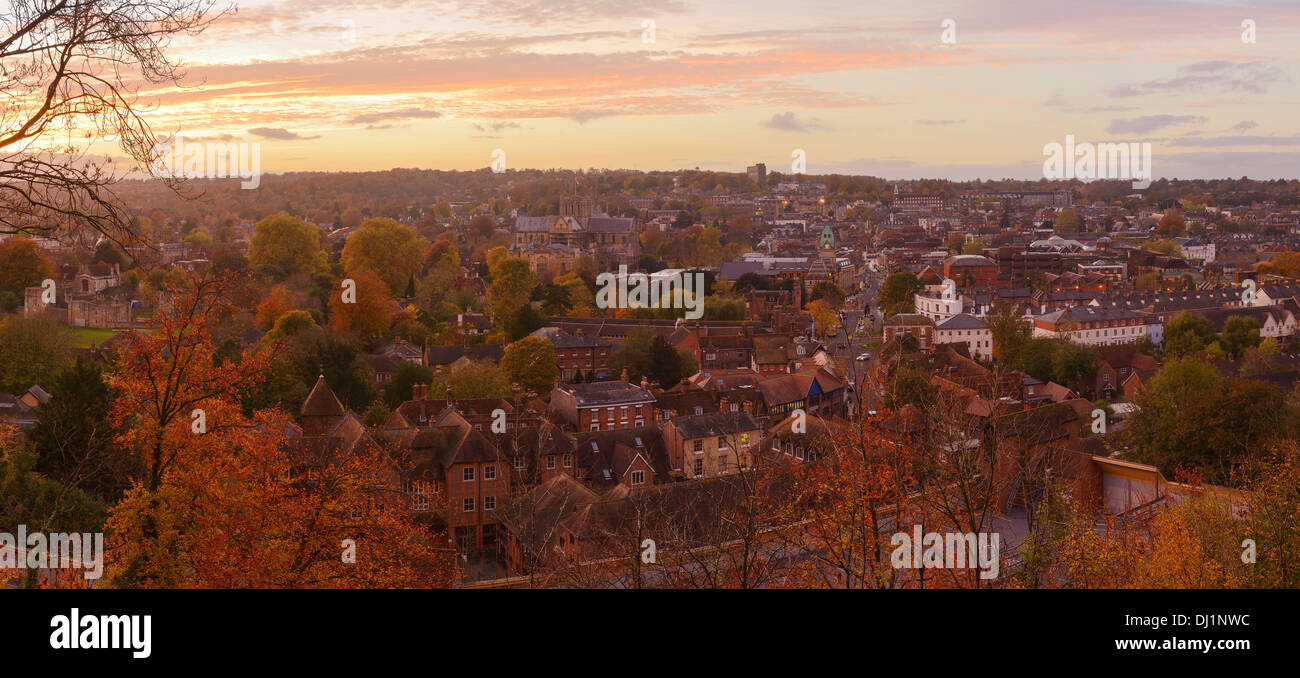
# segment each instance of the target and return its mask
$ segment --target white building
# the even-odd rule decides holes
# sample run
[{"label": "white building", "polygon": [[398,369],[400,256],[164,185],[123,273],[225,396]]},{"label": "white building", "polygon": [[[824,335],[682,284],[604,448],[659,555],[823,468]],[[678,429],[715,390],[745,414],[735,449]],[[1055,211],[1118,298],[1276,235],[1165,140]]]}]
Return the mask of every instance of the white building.
[{"label": "white building", "polygon": [[949,343],[962,343],[966,344],[969,356],[987,360],[992,360],[992,332],[986,323],[968,314],[958,314],[936,325],[934,335],[934,341],[935,345]]},{"label": "white building", "polygon": [[1112,307],[1108,308],[1088,305],[1063,309],[1034,318],[1033,336],[1040,337],[1068,339],[1072,342],[1096,346],[1132,343],[1149,336],[1155,341],[1157,336],[1163,341],[1163,326],[1159,318]]}]

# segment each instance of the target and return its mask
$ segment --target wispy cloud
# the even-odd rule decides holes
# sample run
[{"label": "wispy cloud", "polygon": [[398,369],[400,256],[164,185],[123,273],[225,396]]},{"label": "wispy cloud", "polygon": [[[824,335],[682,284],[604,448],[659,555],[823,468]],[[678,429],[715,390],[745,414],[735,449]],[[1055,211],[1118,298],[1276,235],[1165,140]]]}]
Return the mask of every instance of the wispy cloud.
[{"label": "wispy cloud", "polygon": [[760,122],[762,126],[778,130],[802,133],[810,132],[816,130],[825,128],[816,117],[805,120],[798,120],[793,112],[776,113],[768,120]]},{"label": "wispy cloud", "polygon": [[1107,128],[1107,132],[1114,134],[1143,134],[1155,131],[1166,127],[1179,125],[1205,122],[1205,118],[1200,116],[1186,115],[1151,115],[1128,119],[1113,119]]},{"label": "wispy cloud", "polygon": [[1266,93],[1270,85],[1286,80],[1286,76],[1279,67],[1263,62],[1240,63],[1225,61],[1201,61],[1181,67],[1175,77],[1121,85],[1110,88],[1109,95],[1117,97],[1131,97],[1154,94],[1197,92],[1209,90],[1224,93],[1245,93],[1261,94]]},{"label": "wispy cloud", "polygon": [[440,118],[443,114],[434,110],[425,110],[414,108],[400,110],[384,111],[361,114],[353,117],[347,122],[354,125],[373,125],[377,123],[415,120],[420,119],[433,119]]},{"label": "wispy cloud", "polygon": [[1295,146],[1300,145],[1300,136],[1283,137],[1251,135],[1236,135],[1232,136],[1185,138],[1174,139],[1168,143],[1172,146],[1199,147],[1265,146]]},{"label": "wispy cloud", "polygon": [[295,133],[283,128],[259,127],[250,129],[249,128],[248,133],[260,137],[277,140],[307,140],[319,138],[319,136],[305,136]]}]

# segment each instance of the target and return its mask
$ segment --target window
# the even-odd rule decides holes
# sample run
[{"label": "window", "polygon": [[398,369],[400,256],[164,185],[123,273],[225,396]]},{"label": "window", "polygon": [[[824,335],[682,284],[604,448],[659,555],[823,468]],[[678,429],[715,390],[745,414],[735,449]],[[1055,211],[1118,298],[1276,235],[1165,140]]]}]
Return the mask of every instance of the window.
[{"label": "window", "polygon": [[631,482],[633,486],[644,484],[645,476],[644,471],[636,470],[631,473]]},{"label": "window", "polygon": [[718,458],[718,467],[719,473],[729,473],[729,459],[727,455],[723,455]]},{"label": "window", "polygon": [[703,443],[702,439],[697,439],[693,441],[693,451],[697,454],[703,453]]},{"label": "window", "polygon": [[472,497],[468,497],[463,499],[463,506],[465,512],[473,512],[475,509],[475,499]]},{"label": "window", "polygon": [[564,454],[563,457],[563,466],[566,468],[572,468],[572,454]]},{"label": "window", "polygon": [[698,476],[703,474],[703,459],[697,459],[694,463],[694,475]]},{"label": "window", "polygon": [[410,494],[412,501],[412,510],[419,511],[427,511],[430,507],[430,496],[431,494],[428,482],[422,481],[413,481],[410,485]]},{"label": "window", "polygon": [[490,511],[494,510],[496,505],[496,501],[495,496],[485,496],[483,502],[483,511]]},{"label": "window", "polygon": [[720,450],[724,450],[728,449],[728,445],[727,440],[725,436],[719,436],[717,439],[717,448]]},{"label": "window", "polygon": [[555,455],[548,455],[546,459],[546,469],[555,469],[556,465]]},{"label": "window", "polygon": [[475,480],[475,470],[473,466],[469,467],[465,467],[463,470],[463,481],[467,482],[471,482]]},{"label": "window", "polygon": [[523,470],[525,467],[525,458],[521,455],[516,457],[513,461],[513,467],[517,470]]},{"label": "window", "polygon": [[598,421],[593,420],[590,426],[590,430],[593,431],[599,431],[600,429],[600,425]]},{"label": "window", "polygon": [[486,481],[495,480],[496,478],[496,472],[495,465],[488,465],[484,467],[483,479]]}]

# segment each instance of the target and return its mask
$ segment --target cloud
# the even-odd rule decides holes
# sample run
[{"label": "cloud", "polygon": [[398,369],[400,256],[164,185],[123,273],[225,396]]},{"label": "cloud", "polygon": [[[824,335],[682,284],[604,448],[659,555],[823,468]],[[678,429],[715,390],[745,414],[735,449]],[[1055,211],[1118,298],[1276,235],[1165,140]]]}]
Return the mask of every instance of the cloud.
[{"label": "cloud", "polygon": [[258,127],[249,129],[248,133],[260,137],[277,140],[306,140],[319,138],[319,136],[303,136],[283,128]]},{"label": "cloud", "polygon": [[797,120],[793,112],[789,112],[775,114],[769,119],[760,123],[762,126],[778,130],[805,133],[818,129],[825,129],[817,118],[811,118],[806,121]]},{"label": "cloud", "polygon": [[1116,86],[1109,90],[1109,95],[1122,98],[1165,93],[1180,93],[1209,90],[1222,92],[1264,94],[1270,85],[1287,79],[1280,68],[1261,62],[1236,63],[1225,61],[1201,61],[1181,67],[1176,77]]},{"label": "cloud", "polygon": [[1181,138],[1172,140],[1169,145],[1173,146],[1196,147],[1252,146],[1293,146],[1300,145],[1300,136],[1282,137],[1251,135],[1237,135],[1233,136],[1225,136],[1198,138]]},{"label": "cloud", "polygon": [[1229,128],[1230,131],[1234,131],[1239,133],[1243,133],[1255,128],[1259,125],[1253,121],[1249,121],[1243,120]]},{"label": "cloud", "polygon": [[948,119],[918,119],[916,122],[923,125],[930,126],[948,126],[950,125],[964,123],[965,119],[956,120]]},{"label": "cloud", "polygon": [[355,116],[348,121],[349,124],[358,125],[371,125],[382,122],[402,121],[418,119],[435,119],[441,117],[441,113],[433,110],[424,110],[416,108],[408,108],[408,109],[367,113]]},{"label": "cloud", "polygon": [[521,128],[518,123],[510,121],[500,121],[484,124],[474,123],[473,126],[477,131],[487,131],[498,132],[504,129],[513,128]]},{"label": "cloud", "polygon": [[1152,132],[1165,127],[1184,124],[1205,122],[1205,118],[1199,116],[1185,115],[1152,115],[1128,119],[1114,119],[1107,128],[1107,132],[1114,134],[1142,134]]},{"label": "cloud", "polygon": [[645,0],[463,0],[455,5],[460,14],[484,21],[530,25],[561,22],[566,23],[597,17],[606,19],[639,18],[651,11],[656,15],[686,12],[686,5],[680,0],[659,0],[653,4],[653,11]]}]

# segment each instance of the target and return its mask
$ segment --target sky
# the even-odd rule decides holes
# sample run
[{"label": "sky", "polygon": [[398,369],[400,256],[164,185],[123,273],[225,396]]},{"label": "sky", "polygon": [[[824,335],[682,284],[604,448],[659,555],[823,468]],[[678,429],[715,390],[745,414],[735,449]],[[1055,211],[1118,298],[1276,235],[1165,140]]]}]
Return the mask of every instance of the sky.
[{"label": "sky", "polygon": [[743,169],[757,161],[787,172],[796,149],[803,151],[808,174],[851,173],[902,179],[1043,178],[1044,145],[1065,140],[1151,143],[1155,176],[1173,178],[1300,177],[1300,3],[1295,0],[1229,1],[1080,0],[1076,2],[865,0],[841,2],[566,0],[240,0],[237,9],[196,38],[178,38],[170,49],[186,63],[184,86],[143,89],[155,130],[195,139],[231,139],[259,143],[262,171],[428,169],[475,169],[489,166],[498,148],[511,168]]}]

